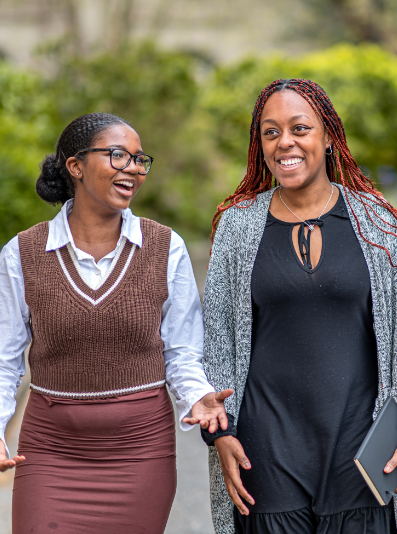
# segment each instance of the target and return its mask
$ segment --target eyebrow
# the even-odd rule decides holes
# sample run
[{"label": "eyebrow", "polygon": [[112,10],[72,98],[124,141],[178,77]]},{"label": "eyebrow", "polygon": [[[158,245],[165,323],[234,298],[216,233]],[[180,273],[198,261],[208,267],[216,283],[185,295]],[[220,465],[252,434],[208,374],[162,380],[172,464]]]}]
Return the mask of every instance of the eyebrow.
[{"label": "eyebrow", "polygon": [[[303,117],[310,119],[310,117],[304,114],[294,115],[290,120],[290,122],[294,122],[293,121]],[[262,125],[265,123],[278,124],[276,123],[278,122],[273,119],[265,119],[262,121]]]},{"label": "eyebrow", "polygon": [[[112,144],[106,147],[107,148],[119,148],[124,150],[128,152],[130,152],[122,145]],[[139,155],[144,154],[143,150],[141,149],[136,152],[136,155]]]}]

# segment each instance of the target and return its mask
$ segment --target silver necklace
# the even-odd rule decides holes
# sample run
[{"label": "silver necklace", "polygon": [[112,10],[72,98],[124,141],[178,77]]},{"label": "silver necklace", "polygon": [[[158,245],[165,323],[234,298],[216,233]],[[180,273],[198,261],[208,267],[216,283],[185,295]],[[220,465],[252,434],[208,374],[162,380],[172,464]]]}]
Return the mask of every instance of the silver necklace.
[{"label": "silver necklace", "polygon": [[[310,231],[314,231],[314,225],[312,224],[307,223],[306,221],[302,219],[291,210],[284,201],[281,196],[281,185],[279,188],[279,196],[281,201],[288,210],[297,218],[308,227]],[[331,194],[324,208],[318,218],[319,220],[324,213],[333,195],[333,186],[331,183]]]}]

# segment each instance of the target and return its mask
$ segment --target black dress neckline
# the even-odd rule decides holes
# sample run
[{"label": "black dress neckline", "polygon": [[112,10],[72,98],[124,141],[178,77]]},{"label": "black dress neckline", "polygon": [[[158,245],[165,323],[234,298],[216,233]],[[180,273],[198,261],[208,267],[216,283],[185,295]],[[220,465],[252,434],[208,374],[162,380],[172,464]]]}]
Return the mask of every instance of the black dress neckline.
[{"label": "black dress neckline", "polygon": [[[289,222],[278,219],[269,212],[266,227],[267,227],[273,224],[279,224],[289,226],[289,241],[293,256],[294,256],[300,268],[306,272],[311,274],[317,271],[321,266],[324,256],[326,245],[326,241],[322,227],[326,218],[330,216],[336,216],[344,218],[348,218],[348,215],[342,195],[338,191],[338,199],[334,206],[327,212],[317,219],[308,219],[304,222]],[[317,265],[313,268],[311,263],[310,246],[310,242],[311,232],[309,231],[306,237],[305,234],[305,227],[309,224],[315,225],[319,227],[322,235],[322,245],[321,254]],[[298,255],[293,242],[292,235],[294,227],[298,225],[300,226],[298,233],[298,242],[301,259]]]}]

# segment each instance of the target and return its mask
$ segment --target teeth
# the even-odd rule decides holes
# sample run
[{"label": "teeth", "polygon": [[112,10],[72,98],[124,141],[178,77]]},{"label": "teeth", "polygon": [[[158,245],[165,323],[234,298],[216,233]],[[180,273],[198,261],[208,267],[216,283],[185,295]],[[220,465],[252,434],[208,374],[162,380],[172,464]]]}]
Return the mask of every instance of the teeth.
[{"label": "teeth", "polygon": [[123,186],[131,187],[132,189],[133,185],[131,182],[125,181],[117,181],[119,182],[114,182],[114,184],[125,185]]},{"label": "teeth", "polygon": [[286,166],[291,166],[299,163],[303,161],[303,158],[291,158],[293,159],[284,160],[280,160],[281,165]]}]

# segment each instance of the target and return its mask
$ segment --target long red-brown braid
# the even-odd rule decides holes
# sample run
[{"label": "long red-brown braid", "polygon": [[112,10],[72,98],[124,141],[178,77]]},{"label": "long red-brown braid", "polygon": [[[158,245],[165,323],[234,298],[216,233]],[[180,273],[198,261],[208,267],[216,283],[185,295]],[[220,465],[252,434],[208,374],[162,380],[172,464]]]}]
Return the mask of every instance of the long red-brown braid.
[{"label": "long red-brown braid", "polygon": [[[261,141],[260,124],[260,117],[264,106],[268,99],[273,93],[283,90],[294,90],[308,102],[322,121],[333,140],[333,155],[327,155],[326,163],[327,175],[331,181],[342,184],[345,190],[349,189],[350,193],[363,204],[369,219],[373,224],[384,232],[391,234],[397,237],[397,233],[391,229],[397,229],[397,211],[382,195],[376,188],[372,181],[362,173],[357,163],[352,156],[347,145],[345,131],[342,122],[329,98],[321,87],[313,81],[302,79],[292,79],[288,80],[276,80],[263,89],[257,100],[252,116],[248,157],[247,173],[233,194],[227,197],[218,207],[212,222],[212,241],[222,213],[233,206],[243,209],[248,207],[255,201],[257,194],[271,189],[276,182],[264,161]],[[383,207],[393,215],[394,224],[383,219],[368,202],[367,193],[371,193],[371,201],[375,204]],[[356,220],[359,233],[364,240],[372,245],[385,250],[393,267],[397,266],[393,262],[389,251],[384,246],[367,240],[362,233],[360,223],[346,195],[351,210]],[[377,224],[376,219],[388,226],[390,230],[381,227]],[[242,200],[252,200],[252,202],[243,206],[239,205]]]}]

